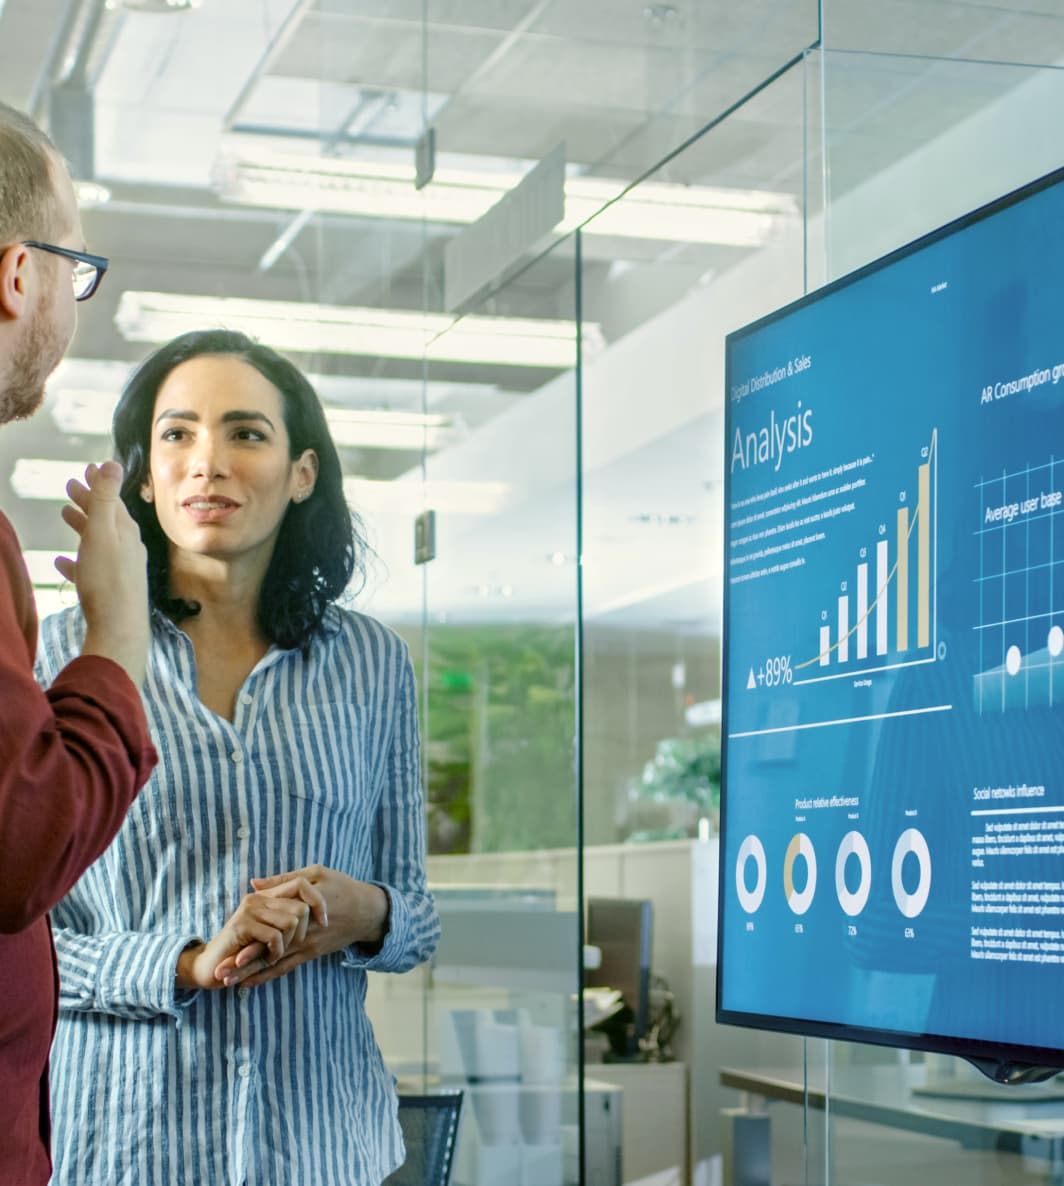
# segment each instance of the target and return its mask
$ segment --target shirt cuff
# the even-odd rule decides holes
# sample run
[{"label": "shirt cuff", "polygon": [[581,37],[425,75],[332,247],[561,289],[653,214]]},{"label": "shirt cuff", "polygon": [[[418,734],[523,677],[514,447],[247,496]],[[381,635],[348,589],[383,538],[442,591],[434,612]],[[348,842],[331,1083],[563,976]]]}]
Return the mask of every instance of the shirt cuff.
[{"label": "shirt cuff", "polygon": [[135,947],[124,943],[114,945],[105,954],[98,967],[96,993],[101,1009],[106,1012],[140,1018],[163,1014],[181,1020],[184,1011],[199,992],[180,989],[176,986],[175,975],[179,956],[186,947],[200,940],[194,934],[159,934],[138,934]]},{"label": "shirt cuff", "polygon": [[409,908],[403,895],[393,888],[378,882],[370,882],[385,893],[389,901],[387,929],[379,948],[371,953],[359,944],[352,944],[344,950],[343,966],[354,969],[386,972],[395,970],[404,963],[402,959],[411,929]]}]

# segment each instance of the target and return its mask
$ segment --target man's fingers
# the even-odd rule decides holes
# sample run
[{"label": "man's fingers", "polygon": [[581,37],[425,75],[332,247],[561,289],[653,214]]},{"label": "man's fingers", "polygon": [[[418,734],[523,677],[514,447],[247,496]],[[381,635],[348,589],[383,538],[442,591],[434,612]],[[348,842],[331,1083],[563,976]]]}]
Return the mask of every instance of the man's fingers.
[{"label": "man's fingers", "polygon": [[86,470],[86,481],[94,497],[102,501],[115,501],[119,499],[123,473],[122,467],[117,461],[107,460],[98,465],[90,465]]},{"label": "man's fingers", "polygon": [[67,525],[80,535],[82,535],[88,522],[87,517],[83,511],[73,505],[67,504],[62,507],[60,513],[61,517]]},{"label": "man's fingers", "polygon": [[57,556],[54,561],[54,566],[65,580],[76,584],[77,567],[75,561],[65,556]]},{"label": "man's fingers", "polygon": [[90,503],[92,496],[90,489],[77,479],[72,478],[65,485],[66,496],[83,511],[87,509]]}]

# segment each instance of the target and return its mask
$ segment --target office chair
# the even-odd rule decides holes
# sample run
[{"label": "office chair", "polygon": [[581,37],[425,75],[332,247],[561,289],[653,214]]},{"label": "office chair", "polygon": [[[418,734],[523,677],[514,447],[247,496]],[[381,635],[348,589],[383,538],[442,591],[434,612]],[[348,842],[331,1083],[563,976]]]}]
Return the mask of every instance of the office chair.
[{"label": "office chair", "polygon": [[398,1114],[406,1148],[406,1161],[385,1180],[385,1186],[449,1186],[463,1093],[459,1089],[427,1095],[400,1095]]}]

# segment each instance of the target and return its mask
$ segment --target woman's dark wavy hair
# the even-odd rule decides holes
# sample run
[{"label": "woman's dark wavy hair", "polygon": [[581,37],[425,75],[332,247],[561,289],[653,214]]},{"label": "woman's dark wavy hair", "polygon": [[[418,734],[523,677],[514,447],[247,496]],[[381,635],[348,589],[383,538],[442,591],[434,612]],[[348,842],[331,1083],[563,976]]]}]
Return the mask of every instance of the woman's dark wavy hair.
[{"label": "woman's dark wavy hair", "polygon": [[172,595],[169,582],[169,541],[159,524],[154,505],[141,499],[140,492],[149,475],[152,423],[157,393],[168,375],[179,365],[197,356],[214,355],[239,358],[253,367],[280,391],[293,460],[309,448],[317,454],[318,470],[313,492],[305,501],[288,505],[259,595],[256,621],[268,640],[284,649],[307,648],[313,637],[323,633],[326,610],[345,590],[356,572],[364,581],[366,545],[359,531],[360,524],[344,499],[341,464],[316,392],[302,372],[286,358],[240,333],[218,329],[187,332],[157,350],[138,367],[124,388],[114,414],[113,429],[117,457],[126,471],[120,495],[138,525],[147,553],[150,603],[177,623],[198,613],[201,606]]}]

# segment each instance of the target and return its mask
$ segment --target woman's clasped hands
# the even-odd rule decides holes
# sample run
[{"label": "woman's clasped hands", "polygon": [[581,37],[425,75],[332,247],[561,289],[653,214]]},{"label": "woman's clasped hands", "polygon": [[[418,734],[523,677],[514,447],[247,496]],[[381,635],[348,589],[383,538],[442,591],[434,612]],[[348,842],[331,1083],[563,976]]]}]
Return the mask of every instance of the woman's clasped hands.
[{"label": "woman's clasped hands", "polygon": [[359,943],[371,948],[384,940],[390,900],[380,887],[354,879],[334,869],[316,865],[266,878],[252,878],[252,889],[220,931],[209,942],[188,948],[178,959],[177,982],[180,987],[214,989],[256,986],[288,974],[302,964]]},{"label": "woman's clasped hands", "polygon": [[267,888],[253,887],[223,926],[208,942],[191,945],[179,957],[176,975],[177,986],[189,989],[219,989],[233,986],[228,970],[234,956],[253,949],[261,967],[276,964],[289,951],[303,942],[311,925],[323,930],[329,923],[327,906],[323,894],[304,877],[294,875]]}]

